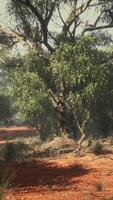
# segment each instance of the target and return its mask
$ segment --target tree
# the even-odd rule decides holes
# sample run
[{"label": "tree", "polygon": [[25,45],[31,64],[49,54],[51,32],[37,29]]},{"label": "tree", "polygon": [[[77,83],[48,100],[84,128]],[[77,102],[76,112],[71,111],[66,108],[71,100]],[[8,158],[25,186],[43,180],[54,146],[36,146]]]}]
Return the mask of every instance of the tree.
[{"label": "tree", "polygon": [[4,59],[7,51],[3,46],[0,50],[0,124],[6,124],[8,121],[12,116],[12,109],[11,104],[10,97],[7,92],[7,87],[8,85],[5,78],[6,73],[3,66],[5,64],[5,60]]},{"label": "tree", "polygon": [[[113,105],[111,101],[113,97],[112,78],[113,77],[112,68],[113,55],[112,50],[107,52],[107,51],[100,48],[103,44],[103,40],[97,38],[92,36],[87,36],[76,39],[75,43],[68,43],[62,44],[57,48],[55,52],[51,57],[50,62],[48,62],[38,57],[36,53],[31,54],[22,60],[16,59],[15,62],[11,60],[12,64],[16,66],[16,73],[12,73],[11,69],[12,83],[12,89],[11,93],[13,96],[13,102],[16,97],[16,103],[21,110],[21,114],[22,113],[27,116],[31,120],[33,112],[34,119],[38,122],[38,116],[42,115],[46,116],[43,111],[45,99],[47,105],[54,108],[58,122],[61,133],[67,133],[77,136],[77,129],[80,134],[85,138],[87,125],[89,125],[91,120],[94,120],[101,117],[104,112],[108,117],[113,110]],[[50,109],[49,112],[46,112],[49,117]],[[9,67],[11,64],[8,60]]]},{"label": "tree", "polygon": [[[46,139],[49,135],[49,137],[57,132],[58,129],[57,126],[56,118],[55,113],[50,100],[47,93],[46,85],[38,74],[36,70],[33,65],[32,58],[33,60],[32,54],[28,56],[21,60],[17,58],[16,58],[15,62],[15,66],[13,70],[12,71],[11,62],[10,64],[11,70],[9,70],[7,74],[9,83],[10,83],[9,92],[12,102],[12,106],[17,116],[23,119],[24,123],[25,124],[30,125],[36,127],[39,132],[42,139]],[[39,63],[39,59],[37,56],[37,60],[35,57],[36,62],[38,62],[38,66],[42,65],[44,63],[40,61],[40,65]],[[14,65],[14,62],[12,62],[12,65]],[[41,73],[41,68],[39,72]],[[16,65],[17,62],[17,67]]]},{"label": "tree", "polygon": [[[8,6],[8,10],[13,17],[15,21],[14,27],[9,29],[0,26],[0,31],[4,37],[7,37],[7,40],[12,42],[12,44],[19,43],[29,50],[30,49],[35,53],[31,59],[32,72],[34,70],[43,81],[45,86],[46,86],[47,92],[52,101],[52,104],[56,112],[57,117],[60,125],[61,132],[68,132],[72,131],[76,136],[76,129],[78,117],[74,115],[76,111],[72,111],[72,106],[69,102],[77,100],[76,106],[81,102],[79,111],[82,113],[82,109],[86,118],[89,108],[82,107],[85,100],[81,99],[82,93],[86,92],[85,99],[91,89],[95,91],[90,81],[92,81],[92,77],[89,72],[93,66],[100,68],[105,61],[108,65],[109,55],[98,50],[93,41],[83,38],[79,40],[78,37],[78,30],[82,24],[83,28],[80,33],[79,38],[80,36],[93,31],[100,30],[113,27],[112,18],[112,8],[113,4],[111,0],[108,1],[104,0],[86,0],[82,1],[76,0],[70,0],[72,1],[64,0],[61,1],[57,0],[46,0],[42,1],[30,0],[10,0]],[[90,23],[90,20],[83,19],[83,15],[90,9],[98,9],[97,15],[95,20],[93,24]],[[50,30],[50,24],[54,18],[57,14],[62,25],[60,32],[56,32]],[[68,11],[65,21],[61,12],[63,8],[68,9]],[[81,126],[82,128],[83,119],[79,119]],[[78,96],[77,86],[81,92]],[[89,78],[87,81],[87,71],[89,74]],[[75,70],[77,66],[78,73],[77,75]],[[103,38],[103,33],[98,36]],[[62,46],[61,43],[65,43],[67,45]],[[16,65],[15,58],[13,65],[17,66]],[[89,66],[89,71],[85,68]],[[95,84],[97,84],[98,80],[95,80]],[[75,57],[72,56],[74,52]],[[80,72],[78,68],[82,69]],[[87,111],[85,113],[83,108]],[[38,61],[41,64],[37,64]],[[77,84],[75,83],[77,78]],[[78,79],[80,79],[80,84],[78,80]],[[74,89],[75,93],[72,93]],[[89,104],[89,99],[87,101]],[[80,54],[77,53],[80,51]],[[17,62],[21,62],[21,60]],[[9,65],[11,65],[9,61]],[[43,60],[43,64],[41,63]],[[70,70],[72,67],[72,71]]]},{"label": "tree", "polygon": [[[10,0],[8,3],[8,10],[14,21],[14,27],[9,28],[5,28],[2,26],[0,26],[0,32],[1,42],[3,43],[5,42],[7,46],[12,46],[16,43],[21,43],[24,47],[35,49],[33,50],[43,51],[45,46],[49,52],[53,52],[55,49],[55,47],[59,45],[61,41],[71,41],[73,42],[77,35],[79,27],[83,26],[81,33],[82,34],[96,30],[100,30],[113,27],[113,16],[112,12],[113,4],[112,0],[106,1],[108,0],[85,0],[81,1],[77,0],[61,0],[63,1],[55,0],[43,0],[38,1],[34,0]],[[92,12],[96,9],[97,15],[93,24],[90,21],[90,19],[85,19],[84,14],[88,11],[90,15],[90,9]],[[50,25],[53,20],[56,24],[58,20],[59,26],[61,23],[60,33],[56,32],[55,34],[55,30],[50,31]],[[64,18],[63,14],[63,9],[67,9],[67,16]]]},{"label": "tree", "polygon": [[5,94],[0,94],[0,122],[2,122],[2,123],[9,119],[12,115],[12,113],[10,99],[9,97],[4,95]]},{"label": "tree", "polygon": [[68,115],[70,111],[72,116],[73,122],[78,129],[82,136],[85,137],[85,133],[86,125],[89,124],[89,120],[95,119],[95,117],[99,117],[100,113],[102,118],[102,113],[107,113],[108,117],[111,112],[113,115],[113,103],[111,100],[113,97],[113,89],[112,84],[113,72],[112,68],[113,56],[112,51],[108,52],[103,50],[100,50],[98,46],[101,42],[96,38],[89,37],[85,37],[79,38],[74,43],[70,44],[64,44],[59,47],[54,54],[51,59],[51,71],[52,69],[54,79],[56,83],[57,89],[57,98],[52,99],[55,101],[57,109],[61,114],[65,116],[64,120],[65,120],[68,125],[69,119],[66,121],[66,111]]}]

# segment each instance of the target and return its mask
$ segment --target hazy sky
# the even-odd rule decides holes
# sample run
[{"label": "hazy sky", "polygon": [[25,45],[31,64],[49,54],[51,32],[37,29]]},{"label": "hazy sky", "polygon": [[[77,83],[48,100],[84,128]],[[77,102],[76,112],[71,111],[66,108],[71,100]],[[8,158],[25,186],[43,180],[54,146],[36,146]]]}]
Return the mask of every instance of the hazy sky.
[{"label": "hazy sky", "polygon": [[[10,19],[10,15],[9,17],[8,14],[6,12],[6,5],[8,1],[9,0],[0,0],[0,25],[3,25],[11,27],[11,25],[15,25],[14,24],[13,20]],[[91,10],[88,12],[84,12],[86,13],[82,16],[83,22],[85,18],[85,22],[86,21],[90,19],[90,23],[94,23],[93,22],[96,16],[98,15],[97,12],[96,12],[93,10],[95,9]],[[57,17],[57,14],[54,15],[56,15],[54,19],[54,22],[56,23],[51,22],[49,26],[49,29],[53,31],[57,31],[61,29],[61,27],[59,27],[56,25],[54,24],[59,24],[60,21],[59,20]],[[62,9],[62,15],[64,19],[66,18],[68,11],[69,13],[69,8],[67,9]],[[111,32],[113,29],[109,30],[109,32],[110,32],[111,34]]]},{"label": "hazy sky", "polygon": [[7,0],[0,0],[0,19],[2,17],[3,18],[6,14],[6,4]]},{"label": "hazy sky", "polygon": [[8,0],[0,0],[0,24],[4,24],[7,25],[8,19],[8,14],[6,12],[6,2],[7,4]]}]

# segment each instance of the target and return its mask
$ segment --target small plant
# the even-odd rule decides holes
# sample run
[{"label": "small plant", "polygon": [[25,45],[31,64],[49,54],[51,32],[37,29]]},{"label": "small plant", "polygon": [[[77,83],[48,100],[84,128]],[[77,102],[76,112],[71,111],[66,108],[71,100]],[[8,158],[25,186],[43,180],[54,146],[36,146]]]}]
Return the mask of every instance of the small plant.
[{"label": "small plant", "polygon": [[104,148],[103,144],[99,142],[95,142],[95,143],[92,148],[92,152],[96,154],[97,155],[99,155],[103,153]]},{"label": "small plant", "polygon": [[12,176],[7,177],[7,172],[3,177],[2,179],[1,177],[0,186],[0,200],[6,200],[5,196],[6,194],[6,192],[9,188],[11,184],[12,179],[14,178],[14,174],[10,175]]},{"label": "small plant", "polygon": [[7,161],[15,160],[16,158],[16,153],[15,144],[11,143],[6,143],[3,154],[4,159]]},{"label": "small plant", "polygon": [[26,152],[28,148],[27,145],[21,142],[19,142],[16,144],[15,145],[16,159],[23,159],[24,155]]},{"label": "small plant", "polygon": [[23,159],[24,155],[24,154],[27,150],[27,145],[21,142],[19,142],[15,144],[13,143],[8,143],[6,144],[4,149],[3,156],[6,161],[16,160],[21,159]]},{"label": "small plant", "polygon": [[97,183],[96,186],[96,190],[97,192],[101,192],[103,189],[103,187],[101,183]]}]

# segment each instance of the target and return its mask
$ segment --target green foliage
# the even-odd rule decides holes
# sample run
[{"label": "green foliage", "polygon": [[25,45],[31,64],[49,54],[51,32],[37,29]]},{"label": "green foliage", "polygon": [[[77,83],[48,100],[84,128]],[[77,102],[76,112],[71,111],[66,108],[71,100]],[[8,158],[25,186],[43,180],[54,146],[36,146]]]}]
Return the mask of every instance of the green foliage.
[{"label": "green foliage", "polygon": [[40,60],[38,56],[34,54],[35,55],[31,54],[30,55],[26,55],[23,60],[18,60],[17,58],[17,66],[15,62],[15,69],[9,73],[8,74],[8,79],[11,85],[9,89],[9,93],[11,97],[13,104],[13,109],[17,111],[17,115],[24,120],[25,124],[26,124],[38,127],[38,126],[43,127],[38,131],[42,132],[43,137],[45,137],[48,135],[53,134],[56,132],[57,128],[57,124],[56,120],[55,113],[48,95],[47,87],[51,85],[54,88],[54,84],[52,85],[52,80],[51,80],[49,71],[47,71],[47,67],[48,63],[46,64],[45,60]]},{"label": "green foliage", "polygon": [[[64,89],[63,94],[63,104],[65,105],[65,109],[67,113],[63,116],[71,116],[71,118],[73,113],[76,116],[74,120],[75,125],[78,122],[82,129],[84,126],[84,122],[88,120],[88,116],[90,116],[90,120],[99,120],[102,116],[104,112],[108,117],[112,117],[113,111],[113,101],[110,100],[113,99],[113,93],[112,80],[113,78],[112,61],[113,54],[112,49],[108,51],[106,49],[102,49],[103,42],[101,42],[101,36],[99,39],[94,36],[86,36],[84,37],[76,38],[75,43],[69,43],[61,44],[51,56],[50,60],[39,58],[38,54],[31,53],[23,57],[23,59],[15,59],[12,63],[15,67],[11,73],[8,72],[9,80],[11,85],[10,90],[10,94],[12,98],[14,108],[17,109],[19,115],[24,119],[26,123],[37,126],[39,123],[43,128],[43,132],[51,134],[49,133],[55,132],[57,125],[57,121],[52,103],[48,94],[48,89],[51,89],[54,94],[56,99],[59,98],[62,92],[61,85],[62,81]],[[68,119],[68,125],[70,123]]]},{"label": "green foliage", "polygon": [[65,97],[67,105],[73,110],[76,116],[78,121],[82,124],[86,118],[88,113],[90,113],[91,118],[95,118],[102,110],[108,113],[113,111],[113,101],[110,100],[113,99],[113,92],[112,81],[113,75],[112,64],[112,60],[109,58],[112,58],[112,53],[106,51],[98,47],[102,42],[95,37],[87,36],[76,39],[75,44],[69,44],[67,43],[62,45],[57,49],[55,53],[51,58],[51,69],[53,74],[53,78],[57,86],[57,90],[60,90],[60,84],[62,79],[65,86]]},{"label": "green foliage", "polygon": [[[31,54],[25,56],[20,59],[12,59],[8,62],[9,70],[16,67],[10,75],[10,93],[13,103],[13,108],[17,110],[18,114],[24,119],[26,123],[33,125],[42,124],[46,132],[50,132],[56,129],[56,117],[53,109],[57,110],[57,115],[60,115],[59,120],[62,124],[63,127],[65,127],[64,123],[76,124],[78,120],[81,127],[89,114],[92,120],[97,120],[102,117],[103,113],[111,117],[112,119],[113,109],[113,102],[110,100],[113,99],[113,94],[112,81],[113,77],[112,62],[113,53],[104,51],[101,47],[112,41],[103,34],[95,33],[99,36],[99,40],[93,36],[89,36],[77,38],[79,25],[81,25],[81,18],[82,14],[88,11],[92,1],[87,2],[83,1],[67,0],[58,1],[60,0],[30,0],[27,1],[23,0],[9,0],[7,4],[7,10],[14,21],[14,32],[7,31],[3,34],[7,45],[8,41],[12,42],[12,46],[15,42],[23,44],[25,48],[29,46],[35,54],[29,53]],[[99,3],[98,1],[92,5],[94,9],[97,9],[100,16],[93,21],[98,22],[90,26],[90,20],[81,32],[98,30],[98,26],[102,21],[110,25],[106,26],[100,24],[99,29],[107,27],[112,27],[112,2],[105,2]],[[62,28],[53,33],[49,25],[56,20],[59,21]],[[65,17],[61,13],[62,9],[67,9],[69,11]],[[48,88],[51,93],[52,104],[48,96]],[[48,49],[48,58],[44,58],[46,52],[45,47]],[[37,56],[38,52],[43,58],[41,59]],[[73,120],[73,113],[74,113],[76,120]],[[49,60],[50,53],[53,54]],[[70,117],[72,120],[68,121]]]}]

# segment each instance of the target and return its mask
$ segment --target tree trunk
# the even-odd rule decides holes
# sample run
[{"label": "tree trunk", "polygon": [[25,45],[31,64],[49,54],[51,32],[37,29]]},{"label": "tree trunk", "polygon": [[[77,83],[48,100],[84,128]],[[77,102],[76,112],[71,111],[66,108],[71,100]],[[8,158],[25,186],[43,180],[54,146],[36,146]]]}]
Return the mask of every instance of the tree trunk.
[{"label": "tree trunk", "polygon": [[76,153],[78,153],[80,151],[82,143],[83,143],[83,140],[84,142],[87,137],[86,132],[85,134],[85,129],[86,125],[89,120],[90,116],[90,114],[88,111],[86,118],[82,123],[82,125],[80,125],[77,118],[75,113],[73,112],[74,117],[75,121],[76,124],[79,131],[81,135],[81,136],[78,142],[78,146],[75,152]]},{"label": "tree trunk", "polygon": [[74,123],[74,117],[72,113],[72,112],[69,111],[66,105],[65,100],[64,91],[63,84],[61,81],[61,88],[60,92],[61,90],[59,97],[58,97],[54,94],[53,93],[50,89],[48,92],[49,92],[49,96],[51,97],[52,103],[56,113],[56,115],[58,122],[60,133],[60,135],[66,135],[66,134],[70,135],[70,133],[73,134],[74,139],[76,139],[76,127]]}]

